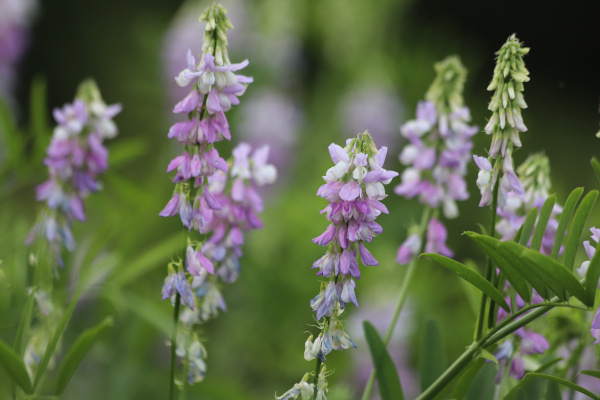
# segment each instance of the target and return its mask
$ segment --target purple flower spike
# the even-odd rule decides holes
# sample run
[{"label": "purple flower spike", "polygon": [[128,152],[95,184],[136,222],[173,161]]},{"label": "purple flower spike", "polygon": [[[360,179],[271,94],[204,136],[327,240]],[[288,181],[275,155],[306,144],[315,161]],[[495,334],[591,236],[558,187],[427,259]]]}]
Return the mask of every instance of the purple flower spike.
[{"label": "purple flower spike", "polygon": [[118,131],[112,119],[121,109],[120,105],[107,106],[102,99],[98,89],[93,81],[85,81],[80,85],[76,99],[72,104],[66,104],[62,109],[54,108],[53,115],[58,124],[55,128],[44,161],[49,170],[49,179],[36,187],[36,198],[40,201],[45,201],[46,207],[34,229],[34,235],[28,243],[32,243],[36,236],[48,241],[58,263],[62,263],[61,251],[63,247],[70,251],[74,250],[75,242],[70,230],[73,220],[85,221],[84,200],[90,193],[98,191],[101,187],[98,177],[108,168],[108,152],[103,143],[104,139],[114,137]]},{"label": "purple flower spike", "polygon": [[[371,242],[374,237],[382,232],[381,226],[374,221],[382,213],[388,213],[387,208],[379,201],[386,197],[384,185],[390,182],[397,172],[385,170],[382,166],[388,149],[383,147],[377,150],[369,134],[365,132],[354,139],[349,139],[344,147],[334,144],[329,145],[329,152],[334,165],[324,176],[325,184],[318,189],[317,195],[326,199],[329,203],[321,213],[325,214],[330,224],[323,233],[313,240],[314,243],[328,247],[327,253],[313,264],[313,268],[318,269],[317,275],[329,278],[329,285],[337,285],[337,294],[336,298],[326,296],[326,291],[322,288],[320,295],[312,299],[311,306],[317,313],[317,320],[326,315],[332,316],[336,307],[343,309],[348,302],[358,306],[354,290],[356,286],[354,279],[359,279],[361,274],[357,259],[358,255],[363,266],[377,266],[378,262],[365,246],[364,242]],[[330,298],[336,305],[327,301]]]},{"label": "purple flower spike", "polygon": [[437,253],[448,257],[452,257],[453,253],[445,244],[447,236],[447,232],[445,226],[441,222],[434,218],[432,218],[429,222],[427,234],[427,242],[425,246],[425,251],[428,253]]}]

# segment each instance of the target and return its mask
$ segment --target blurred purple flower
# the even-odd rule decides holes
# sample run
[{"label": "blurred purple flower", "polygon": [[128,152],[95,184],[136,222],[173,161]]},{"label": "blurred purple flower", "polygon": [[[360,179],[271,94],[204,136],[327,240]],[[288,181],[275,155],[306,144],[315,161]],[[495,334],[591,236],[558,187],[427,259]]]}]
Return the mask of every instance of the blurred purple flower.
[{"label": "blurred purple flower", "polygon": [[404,112],[404,107],[397,94],[384,86],[373,86],[357,87],[345,94],[338,112],[341,121],[342,128],[344,132],[362,132],[368,129],[375,141],[380,145],[387,147],[393,153],[397,142],[397,128],[403,118]]}]

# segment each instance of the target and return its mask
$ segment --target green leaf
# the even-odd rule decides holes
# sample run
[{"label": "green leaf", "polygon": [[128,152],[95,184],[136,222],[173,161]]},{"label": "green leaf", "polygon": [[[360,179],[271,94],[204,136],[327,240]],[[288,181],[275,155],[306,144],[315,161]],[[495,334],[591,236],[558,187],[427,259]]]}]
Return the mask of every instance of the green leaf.
[{"label": "green leaf", "polygon": [[600,371],[594,370],[583,370],[579,372],[579,374],[583,374],[597,378],[599,378],[600,380]]},{"label": "green leaf", "polygon": [[534,264],[531,267],[532,272],[538,275],[555,294],[562,300],[568,300],[568,295],[565,291],[577,297],[582,303],[587,304],[585,293],[583,287],[570,271],[565,269],[560,263],[548,256],[543,255],[535,251],[522,247],[510,242],[505,242],[499,247],[506,247],[518,257],[523,256],[526,263],[529,261]]},{"label": "green leaf", "polygon": [[23,356],[29,332],[31,322],[35,296],[36,288],[32,288],[27,300],[23,311],[21,317],[14,345],[13,347],[17,354],[21,357]]},{"label": "green leaf", "polygon": [[585,279],[584,288],[585,286],[585,294],[587,302],[585,304],[592,306],[595,304],[596,288],[597,290],[598,283],[600,276],[600,251],[597,251],[589,264]]},{"label": "green leaf", "polygon": [[465,234],[475,241],[492,260],[497,267],[502,271],[504,275],[511,285],[526,303],[530,303],[531,299],[531,289],[528,284],[526,279],[522,275],[511,260],[502,254],[498,247],[500,242],[492,237],[482,235],[472,232],[466,232]]},{"label": "green leaf", "polygon": [[382,400],[403,400],[404,398],[398,373],[392,360],[386,349],[384,344],[373,325],[367,321],[363,321],[363,327],[370,351],[374,366],[379,389]]},{"label": "green leaf", "polygon": [[462,264],[454,260],[438,254],[432,253],[425,253],[421,255],[428,257],[454,272],[460,277],[479,289],[505,310],[510,313],[510,309],[502,295],[496,288],[483,277]]},{"label": "green leaf", "polygon": [[483,366],[487,364],[483,358],[478,358],[469,363],[469,364],[465,369],[463,373],[459,375],[456,383],[452,389],[452,391],[447,398],[452,399],[464,399],[466,395],[474,380],[478,375]]},{"label": "green leaf", "polygon": [[547,198],[542,207],[539,216],[532,240],[529,248],[536,251],[539,251],[541,246],[544,235],[556,201],[556,195],[552,195]]},{"label": "green leaf", "polygon": [[537,208],[532,208],[528,213],[524,222],[522,226],[522,232],[518,242],[521,245],[527,247],[537,218],[538,210]]},{"label": "green leaf", "polygon": [[562,400],[562,397],[558,383],[553,381],[549,381],[547,386],[547,390],[545,400]]},{"label": "green leaf", "polygon": [[475,380],[467,393],[466,400],[470,400],[493,399],[495,391],[495,379],[497,367],[494,363],[486,363]]},{"label": "green leaf", "polygon": [[551,255],[551,257],[555,259],[558,257],[566,229],[572,213],[577,203],[583,192],[583,188],[575,188],[571,193],[567,199],[560,218],[554,243]]},{"label": "green leaf", "polygon": [[78,290],[65,313],[61,319],[50,341],[47,346],[43,356],[39,364],[35,377],[33,386],[35,391],[48,366],[50,360],[66,327],[69,321],[81,293],[81,290]]},{"label": "green leaf", "polygon": [[549,375],[540,373],[527,373],[523,379],[528,379],[539,378],[549,380],[568,387],[573,389],[595,400],[600,400],[600,398],[591,392],[584,388],[574,383],[564,379]]},{"label": "green leaf", "polygon": [[591,211],[598,196],[598,191],[591,191],[584,197],[575,213],[568,235],[566,239],[567,243],[565,249],[564,266],[570,271],[572,271],[576,253],[581,243],[580,239],[584,228],[585,223]]},{"label": "green leaf", "polygon": [[600,181],[600,164],[596,158],[597,157],[593,157],[590,162],[591,162],[592,167],[598,180]]},{"label": "green leaf", "polygon": [[24,363],[19,355],[3,341],[0,339],[0,363],[4,368],[13,381],[19,385],[26,394],[33,394],[33,389],[31,381]]},{"label": "green leaf", "polygon": [[58,397],[62,394],[77,368],[98,337],[106,330],[113,325],[113,321],[112,317],[107,317],[100,323],[94,327],[84,331],[70,348],[64,358],[58,372],[55,393]]},{"label": "green leaf", "polygon": [[443,339],[438,322],[429,318],[426,323],[423,339],[421,345],[421,350],[419,360],[419,369],[421,380],[421,390],[424,391],[445,371],[446,365],[445,353],[443,345]]}]

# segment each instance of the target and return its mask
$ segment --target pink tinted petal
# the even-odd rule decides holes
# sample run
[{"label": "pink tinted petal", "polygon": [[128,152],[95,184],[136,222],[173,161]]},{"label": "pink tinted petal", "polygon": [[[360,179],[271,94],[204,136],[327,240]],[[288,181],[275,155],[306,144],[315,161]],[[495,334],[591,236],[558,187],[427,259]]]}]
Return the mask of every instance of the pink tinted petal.
[{"label": "pink tinted petal", "polygon": [[340,191],[339,195],[342,200],[348,201],[352,201],[356,199],[361,194],[361,190],[359,186],[355,180],[351,180],[342,187]]}]

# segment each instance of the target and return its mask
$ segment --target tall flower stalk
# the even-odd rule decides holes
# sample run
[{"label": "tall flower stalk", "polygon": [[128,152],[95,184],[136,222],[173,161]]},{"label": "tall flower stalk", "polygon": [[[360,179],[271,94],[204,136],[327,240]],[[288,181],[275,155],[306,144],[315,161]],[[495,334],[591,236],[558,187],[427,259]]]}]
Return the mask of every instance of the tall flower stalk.
[{"label": "tall flower stalk", "polygon": [[377,266],[378,262],[364,245],[382,232],[382,227],[374,221],[380,214],[389,212],[381,201],[386,197],[384,185],[389,183],[399,173],[383,169],[387,147],[377,149],[370,135],[366,132],[353,139],[349,139],[344,147],[332,143],[329,147],[330,156],[335,165],[329,169],[324,177],[326,183],[318,189],[317,195],[326,199],[329,203],[323,211],[330,224],[322,234],[313,239],[314,243],[327,247],[325,255],[316,261],[312,268],[318,270],[317,275],[322,277],[319,294],[309,302],[316,316],[320,330],[316,338],[311,334],[305,344],[304,356],[307,361],[316,360],[315,372],[305,374],[302,380],[291,389],[276,398],[280,400],[297,399],[325,399],[328,391],[326,357],[333,350],[341,351],[356,346],[344,330],[341,318],[349,302],[358,306],[355,290],[356,284],[355,279],[360,279],[360,271],[357,256],[363,266]]},{"label": "tall flower stalk", "polygon": [[[184,226],[188,231],[185,258],[170,263],[162,291],[163,300],[169,298],[174,302],[174,328],[171,340],[171,375],[170,398],[174,399],[175,375],[175,357],[178,347],[180,304],[195,310],[198,281],[206,282],[206,275],[215,273],[213,262],[204,253],[202,242],[191,237],[191,230],[206,234],[213,228],[209,226],[218,212],[228,205],[217,199],[217,192],[211,187],[210,179],[219,173],[227,173],[229,169],[227,162],[220,156],[215,146],[215,142],[232,139],[225,113],[239,103],[238,96],[243,95],[252,78],[234,73],[248,65],[248,61],[232,65],[227,52],[227,30],[233,28],[226,16],[226,11],[222,6],[213,4],[200,16],[200,20],[206,22],[202,51],[198,63],[189,49],[186,57],[188,66],[174,79],[178,85],[184,87],[193,84],[190,93],[174,107],[173,113],[186,115],[186,120],[175,123],[169,130],[168,137],[176,140],[183,145],[183,152],[169,163],[167,171],[177,171],[173,181],[175,185],[173,196],[159,215],[165,217],[179,216]],[[194,369],[198,370],[198,376],[203,376],[203,360],[205,352],[199,342],[192,340],[186,348],[186,368],[193,377],[190,381],[197,382]]]},{"label": "tall flower stalk", "polygon": [[[479,206],[491,205],[492,209],[490,236],[496,236],[497,206],[503,211],[507,203],[507,197],[510,192],[520,196],[524,193],[522,185],[515,172],[512,155],[514,147],[522,147],[519,134],[527,130],[522,118],[521,110],[527,107],[523,94],[524,87],[523,83],[529,81],[529,72],[525,67],[522,57],[530,51],[512,34],[501,48],[497,54],[497,61],[492,80],[487,89],[494,92],[488,107],[492,115],[485,128],[485,133],[492,136],[492,141],[487,157],[473,156],[476,163],[480,170],[478,175],[477,184],[482,196]],[[478,324],[477,322],[475,336],[479,340],[484,329],[485,312],[487,296],[482,294]],[[499,285],[497,275],[493,269],[491,260],[488,256],[485,278],[495,286]],[[488,313],[488,327],[492,327],[495,322],[494,304],[490,302],[490,309]]]},{"label": "tall flower stalk", "polygon": [[[447,230],[439,218],[440,208],[444,217],[453,218],[458,216],[457,201],[466,200],[469,196],[464,178],[472,147],[471,137],[476,133],[478,128],[470,125],[470,110],[464,105],[463,92],[467,71],[457,56],[451,56],[435,64],[436,76],[426,94],[426,100],[418,103],[415,119],[407,121],[399,128],[402,134],[408,141],[398,158],[406,168],[402,174],[402,181],[394,190],[396,194],[409,199],[416,197],[424,206],[420,223],[410,228],[408,237],[398,250],[396,260],[399,264],[409,264],[401,286],[396,306],[391,322],[383,339],[384,343],[388,343],[405,302],[414,276],[418,255],[424,251],[452,257],[453,253],[446,245]],[[366,400],[370,397],[376,374],[372,371],[361,399]]]}]

